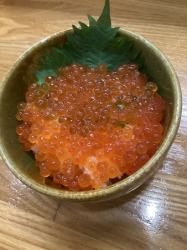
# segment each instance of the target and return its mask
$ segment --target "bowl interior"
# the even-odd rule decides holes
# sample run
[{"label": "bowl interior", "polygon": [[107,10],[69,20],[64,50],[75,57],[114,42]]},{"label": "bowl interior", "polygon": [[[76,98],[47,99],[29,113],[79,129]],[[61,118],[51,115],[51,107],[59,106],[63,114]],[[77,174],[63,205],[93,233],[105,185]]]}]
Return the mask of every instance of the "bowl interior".
[{"label": "bowl interior", "polygon": [[[25,92],[29,84],[34,81],[33,73],[37,66],[38,61],[43,51],[60,42],[62,42],[64,34],[60,32],[40,42],[27,51],[24,55],[20,57],[3,82],[0,87],[0,148],[4,159],[12,171],[24,182],[26,182],[32,186],[40,184],[44,186],[42,178],[40,178],[38,169],[35,164],[34,159],[31,153],[27,153],[23,151],[19,143],[15,130],[18,123],[15,117],[17,110],[17,106],[19,102],[24,101]],[[151,45],[148,41],[141,37],[130,32],[121,32],[121,35],[127,36],[134,44],[137,47],[142,51],[142,56],[145,62],[144,66],[147,74],[150,80],[154,80],[159,86],[159,93],[163,96],[167,103],[167,109],[165,119],[166,134],[171,124],[174,108],[176,104],[176,87],[173,83],[173,79],[175,76],[166,59],[162,57],[159,51]],[[58,190],[54,191],[57,197]]]}]

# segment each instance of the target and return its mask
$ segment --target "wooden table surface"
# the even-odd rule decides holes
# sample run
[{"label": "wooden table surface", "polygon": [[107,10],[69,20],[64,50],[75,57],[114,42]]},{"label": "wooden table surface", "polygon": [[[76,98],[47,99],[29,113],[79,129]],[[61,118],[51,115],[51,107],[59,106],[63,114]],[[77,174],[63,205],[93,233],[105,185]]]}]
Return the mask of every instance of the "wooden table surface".
[{"label": "wooden table surface", "polygon": [[[114,201],[97,204],[78,204],[61,201],[40,194],[28,188],[15,178],[1,161],[0,166],[0,250],[39,250],[43,249],[50,250],[97,250],[116,250],[120,249],[133,250],[187,250],[187,244],[187,108],[187,0],[111,0],[113,23],[118,26],[138,33],[146,37],[163,51],[171,61],[175,68],[181,83],[183,95],[183,114],[180,128],[176,139],[163,165],[154,178],[132,194]],[[76,24],[79,20],[86,21],[86,14],[99,15],[103,4],[102,0],[0,0],[0,79],[4,76],[17,57],[34,43],[52,33],[70,28],[72,23]]]}]

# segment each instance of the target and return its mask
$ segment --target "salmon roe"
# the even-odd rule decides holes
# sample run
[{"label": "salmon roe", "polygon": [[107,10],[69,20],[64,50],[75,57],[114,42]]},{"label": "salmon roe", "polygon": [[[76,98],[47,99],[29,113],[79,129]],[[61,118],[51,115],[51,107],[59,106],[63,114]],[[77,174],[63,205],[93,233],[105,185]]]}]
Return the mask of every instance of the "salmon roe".
[{"label": "salmon roe", "polygon": [[51,178],[52,182],[58,184],[58,186],[71,190],[88,190],[101,188],[106,186],[121,178],[130,175],[144,165],[155,152],[162,140],[163,136],[163,128],[162,121],[164,113],[165,103],[161,96],[157,92],[157,85],[153,82],[149,82],[144,75],[139,72],[137,64],[127,64],[120,67],[115,72],[108,72],[104,64],[97,68],[90,68],[78,65],[73,65],[59,70],[59,74],[56,78],[48,77],[43,85],[39,85],[35,83],[31,85],[26,93],[26,102],[19,104],[18,108],[17,119],[22,122],[17,126],[16,132],[25,151],[33,150],[35,157],[37,166],[39,167],[41,176],[45,178]]}]

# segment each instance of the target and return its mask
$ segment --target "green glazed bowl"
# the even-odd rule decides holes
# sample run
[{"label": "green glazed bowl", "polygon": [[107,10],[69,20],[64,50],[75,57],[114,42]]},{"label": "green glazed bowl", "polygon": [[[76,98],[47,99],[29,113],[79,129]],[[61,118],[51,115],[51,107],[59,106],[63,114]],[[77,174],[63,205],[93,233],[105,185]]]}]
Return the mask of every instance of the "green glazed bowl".
[{"label": "green glazed bowl", "polygon": [[18,103],[24,100],[24,94],[29,84],[34,80],[33,73],[36,69],[38,61],[44,50],[48,49],[62,41],[65,33],[70,31],[56,33],[36,44],[22,55],[13,66],[3,81],[0,86],[0,153],[5,163],[17,178],[30,187],[40,192],[54,197],[76,201],[103,200],[109,199],[127,194],[138,187],[154,174],[161,164],[175,137],[180,122],[182,105],[181,89],[177,77],[173,68],[164,55],[158,49],[145,39],[138,35],[128,31],[120,31],[121,35],[125,36],[134,43],[135,46],[141,50],[145,63],[146,72],[149,78],[153,80],[158,84],[160,93],[167,102],[167,108],[165,116],[165,135],[162,143],[159,148],[150,160],[139,170],[129,177],[103,189],[92,191],[75,192],[57,189],[44,184],[42,179],[39,175],[39,169],[36,167],[34,159],[31,154],[24,152],[21,148],[15,131],[17,126],[16,115]]}]

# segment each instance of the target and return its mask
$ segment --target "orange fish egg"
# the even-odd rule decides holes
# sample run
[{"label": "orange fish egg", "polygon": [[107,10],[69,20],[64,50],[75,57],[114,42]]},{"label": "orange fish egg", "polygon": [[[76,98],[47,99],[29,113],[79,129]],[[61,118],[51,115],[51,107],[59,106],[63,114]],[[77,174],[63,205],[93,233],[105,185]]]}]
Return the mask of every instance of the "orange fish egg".
[{"label": "orange fish egg", "polygon": [[46,79],[45,83],[41,86],[34,83],[29,88],[26,94],[26,103],[21,103],[18,107],[17,118],[20,122],[16,130],[20,142],[26,151],[32,150],[35,155],[36,163],[39,167],[41,176],[45,178],[51,178],[52,181],[64,188],[71,190],[90,190],[104,187],[133,173],[143,166],[148,159],[154,154],[162,140],[163,136],[163,127],[162,122],[164,114],[165,104],[164,100],[157,92],[157,85],[153,82],[149,82],[143,74],[139,72],[137,64],[127,64],[122,66],[113,72],[109,72],[104,64],[97,68],[90,68],[79,65],[73,65],[61,69],[57,78],[50,77]]}]

